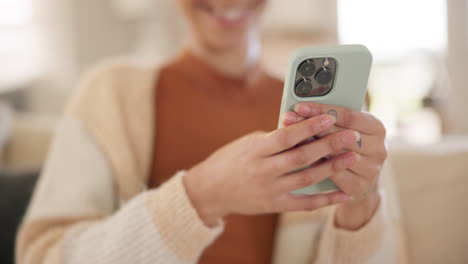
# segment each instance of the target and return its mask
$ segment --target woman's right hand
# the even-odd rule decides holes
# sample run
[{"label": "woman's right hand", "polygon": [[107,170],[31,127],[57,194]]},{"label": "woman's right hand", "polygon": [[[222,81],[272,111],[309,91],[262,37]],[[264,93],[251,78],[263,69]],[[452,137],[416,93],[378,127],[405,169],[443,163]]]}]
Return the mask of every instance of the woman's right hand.
[{"label": "woman's right hand", "polygon": [[300,143],[332,127],[337,120],[331,115],[321,115],[268,133],[264,132],[255,132],[239,139],[221,148],[205,160],[188,171],[184,178],[184,184],[191,202],[207,226],[215,226],[223,216],[230,214],[256,214],[303,210],[312,210],[325,206],[352,200],[350,196],[340,191],[329,193],[306,196],[294,195],[289,192],[294,190],[315,184],[334,174],[353,166],[360,157],[353,152],[346,152],[310,168],[297,172],[289,173],[318,161],[322,158],[337,152],[354,143],[359,139],[359,134],[351,130],[345,130],[331,134],[318,140],[296,147]]}]

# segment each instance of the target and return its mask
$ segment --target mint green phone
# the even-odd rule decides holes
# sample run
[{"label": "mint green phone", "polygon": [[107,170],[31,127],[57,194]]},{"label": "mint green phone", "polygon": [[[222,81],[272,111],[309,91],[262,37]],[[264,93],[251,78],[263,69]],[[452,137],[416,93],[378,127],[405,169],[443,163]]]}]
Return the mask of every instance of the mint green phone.
[{"label": "mint green phone", "polygon": [[[306,47],[298,49],[290,56],[288,70],[285,80],[280,115],[291,110],[297,103],[304,102],[315,102],[324,104],[341,106],[357,110],[361,110],[365,100],[366,90],[372,62],[372,55],[368,49],[362,45],[338,45],[336,46]],[[336,190],[338,188],[333,181],[329,179],[325,180],[315,185],[310,186],[292,192],[293,194],[308,195]]]}]

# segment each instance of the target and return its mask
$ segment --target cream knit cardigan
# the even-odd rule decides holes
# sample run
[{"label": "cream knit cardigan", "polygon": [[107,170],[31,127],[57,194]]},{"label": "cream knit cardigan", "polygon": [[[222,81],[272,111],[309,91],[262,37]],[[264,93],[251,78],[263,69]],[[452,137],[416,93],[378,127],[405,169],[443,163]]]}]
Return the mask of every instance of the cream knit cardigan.
[{"label": "cream knit cardigan", "polygon": [[[146,185],[152,158],[154,123],[154,85],[157,78],[158,67],[143,66],[129,61],[112,61],[99,66],[86,75],[68,107],[56,133],[49,155],[18,236],[16,255],[18,264],[100,263],[104,264],[127,263],[178,263],[183,264],[196,263],[203,250],[223,232],[223,226],[208,228],[202,223],[188,198],[182,183],[183,171],[178,173],[159,188],[148,190]],[[274,257],[276,263],[312,264],[377,263],[401,263],[401,246],[397,210],[392,210],[395,199],[385,199],[370,222],[360,230],[353,232],[338,229],[333,226],[333,207],[311,212],[296,212],[281,215],[275,246]]]}]

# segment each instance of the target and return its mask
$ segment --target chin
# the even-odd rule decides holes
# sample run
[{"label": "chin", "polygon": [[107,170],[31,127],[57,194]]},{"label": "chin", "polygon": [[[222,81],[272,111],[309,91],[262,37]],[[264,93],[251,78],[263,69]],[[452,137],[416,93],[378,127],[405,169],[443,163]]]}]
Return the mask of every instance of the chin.
[{"label": "chin", "polygon": [[221,52],[223,51],[227,51],[241,47],[244,47],[248,40],[247,39],[247,34],[244,34],[240,36],[236,34],[237,35],[231,36],[225,36],[215,35],[213,36],[200,41],[202,43],[207,46],[210,50]]},{"label": "chin", "polygon": [[245,44],[249,36],[249,31],[257,27],[260,14],[263,10],[265,0],[238,1],[234,0],[227,1],[211,0],[180,0],[182,4],[182,8],[189,24],[199,43],[205,46],[211,50],[222,51],[235,48]]},{"label": "chin", "polygon": [[206,43],[205,46],[206,49],[218,53],[228,52],[236,49],[243,46],[242,44],[232,43]]}]

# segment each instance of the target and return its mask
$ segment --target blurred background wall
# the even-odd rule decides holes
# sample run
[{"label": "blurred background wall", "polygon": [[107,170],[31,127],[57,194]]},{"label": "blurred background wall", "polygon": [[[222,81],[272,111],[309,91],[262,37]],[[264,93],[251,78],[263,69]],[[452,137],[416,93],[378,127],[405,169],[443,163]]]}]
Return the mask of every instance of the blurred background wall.
[{"label": "blurred background wall", "polygon": [[[468,180],[466,168],[468,153],[468,0],[297,0],[291,1],[271,0],[262,22],[263,62],[268,69],[280,76],[284,74],[289,54],[296,48],[311,45],[363,43],[374,53],[374,63],[369,84],[370,110],[383,120],[388,131],[391,158],[399,190],[412,263],[468,263],[468,239],[463,231],[468,220],[468,204],[464,201],[468,193]],[[12,253],[14,233],[38,173],[45,159],[54,129],[66,103],[84,72],[100,61],[115,57],[128,56],[154,63],[162,63],[174,56],[183,44],[185,32],[182,21],[176,10],[174,0],[0,0],[0,188],[0,211],[5,212],[4,206],[13,205],[12,215],[11,226],[0,224],[0,243],[0,250],[9,247],[1,257]],[[34,171],[24,177],[4,175],[4,171]],[[18,195],[22,196],[19,203],[9,202]],[[427,237],[429,228],[434,236]]]},{"label": "blurred background wall", "polygon": [[448,0],[448,58],[449,80],[451,83],[451,90],[447,90],[448,95],[447,102],[449,106],[447,110],[447,117],[449,125],[448,131],[456,133],[468,133],[468,128],[467,105],[466,101],[468,98],[468,15],[468,1],[458,0]]},{"label": "blurred background wall", "polygon": [[[289,54],[298,47],[312,45],[359,43],[367,45],[374,54],[374,65],[369,84],[369,91],[372,101],[370,109],[385,121],[390,137],[421,144],[438,141],[445,134],[468,134],[468,119],[466,115],[465,100],[468,96],[467,82],[468,62],[467,0],[433,0],[429,1],[337,0],[324,1],[316,0],[299,0],[291,1],[271,0],[262,21],[263,60],[265,65],[279,76],[283,76]],[[37,115],[33,120],[46,119],[50,122],[57,119],[82,74],[96,63],[114,57],[129,56],[148,61],[162,63],[174,56],[183,44],[185,34],[183,22],[177,11],[175,1],[167,0],[0,0],[0,67],[0,97],[14,107],[14,112],[28,116]]]},{"label": "blurred background wall", "polygon": [[[106,58],[118,56],[134,56],[151,61],[164,61],[170,58],[183,43],[184,35],[183,24],[177,12],[174,1],[166,0],[112,0],[101,1],[83,0],[79,1],[65,0],[10,0],[16,7],[17,11],[21,13],[21,8],[33,3],[34,8],[21,23],[36,27],[42,42],[40,48],[34,48],[35,53],[41,55],[39,67],[42,73],[29,76],[28,84],[20,86],[28,86],[24,92],[23,109],[29,111],[56,114],[60,112],[66,100],[81,74],[92,65]],[[265,44],[265,58],[272,69],[280,72],[284,70],[288,54],[296,47],[314,44],[337,42],[336,5],[335,1],[321,1],[297,0],[295,5],[276,0],[270,5],[264,20]],[[10,42],[15,43],[19,41],[10,37]]]},{"label": "blurred background wall", "polygon": [[[297,0],[293,1],[271,0],[262,21],[263,61],[267,67],[281,77],[285,71],[289,54],[298,47],[312,45],[359,43],[367,45],[374,54],[374,64],[369,85],[369,91],[372,101],[370,109],[384,121],[388,130],[389,137],[420,144],[435,142],[445,134],[468,134],[468,119],[466,115],[465,100],[468,96],[467,81],[468,64],[467,31],[467,0],[417,0],[413,1],[397,0],[390,1],[378,0]],[[114,57],[129,56],[150,62],[164,63],[177,53],[183,44],[185,34],[183,22],[173,0],[0,0],[0,67],[0,97],[14,107],[14,113],[51,123],[59,117],[63,108],[83,73],[98,62]]]},{"label": "blurred background wall", "polygon": [[[300,46],[341,43],[363,43],[370,47],[375,56],[374,71],[369,85],[374,104],[370,108],[385,120],[392,135],[404,135],[408,138],[419,138],[420,128],[431,131],[424,140],[435,140],[442,132],[453,133],[468,133],[468,119],[462,116],[464,103],[461,98],[466,98],[467,47],[467,13],[466,0],[397,1],[345,0],[322,1],[316,0],[297,0],[293,2],[273,0],[268,7],[263,22],[264,62],[273,71],[281,76],[284,72],[288,55],[296,48]],[[12,95],[8,93],[20,110],[58,115],[83,72],[97,62],[116,56],[132,56],[151,61],[164,61],[172,57],[183,43],[184,35],[183,23],[177,12],[174,1],[166,0],[104,0],[100,1],[84,0],[1,0],[5,13],[0,29],[2,67],[11,70],[0,75],[2,90],[14,91]],[[428,112],[415,114],[426,106],[436,111],[434,116]],[[414,118],[428,121],[412,126]],[[11,7],[15,12],[5,12]]]}]

